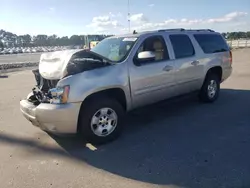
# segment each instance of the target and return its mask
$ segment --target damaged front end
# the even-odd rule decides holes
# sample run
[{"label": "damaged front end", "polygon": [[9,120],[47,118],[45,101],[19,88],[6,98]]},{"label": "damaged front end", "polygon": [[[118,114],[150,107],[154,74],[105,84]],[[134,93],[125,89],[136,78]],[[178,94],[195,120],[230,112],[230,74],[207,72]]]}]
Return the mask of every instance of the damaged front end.
[{"label": "damaged front end", "polygon": [[57,83],[62,79],[68,76],[95,69],[100,68],[111,65],[111,63],[101,57],[97,54],[88,51],[82,50],[77,52],[72,51],[71,53],[67,52],[60,52],[56,53],[42,54],[39,65],[39,69],[32,70],[37,84],[32,90],[32,93],[29,95],[27,100],[37,106],[41,103],[50,103],[61,104],[66,103],[69,95],[70,87],[69,85],[62,87],[57,87]]},{"label": "damaged front end", "polygon": [[33,73],[35,77],[36,83],[37,83],[36,86],[32,89],[32,93],[28,96],[28,101],[32,103],[37,106],[38,105],[41,103],[51,103],[51,101],[53,98],[52,94],[50,90],[54,88],[56,88],[56,86],[59,80],[50,80],[43,78],[39,72],[39,69],[34,69],[36,70],[32,70]]}]

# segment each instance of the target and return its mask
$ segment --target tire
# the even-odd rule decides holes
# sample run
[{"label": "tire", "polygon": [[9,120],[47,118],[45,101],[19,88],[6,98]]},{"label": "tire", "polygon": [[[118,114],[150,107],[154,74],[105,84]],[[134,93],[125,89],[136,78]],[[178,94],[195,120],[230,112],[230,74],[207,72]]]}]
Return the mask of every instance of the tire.
[{"label": "tire", "polygon": [[[220,80],[218,75],[213,73],[208,73],[208,75],[206,77],[202,87],[200,91],[199,96],[200,101],[207,103],[211,103],[215,101],[216,101],[219,96],[220,90]],[[214,83],[216,88],[214,91],[214,94],[211,93],[211,86],[209,91],[209,86],[213,85]]]},{"label": "tire", "polygon": [[[117,100],[105,97],[101,97],[96,100],[87,101],[84,105],[80,113],[78,125],[79,127],[79,132],[81,136],[84,140],[93,144],[104,144],[112,141],[119,137],[122,131],[123,124],[124,110],[120,103]],[[105,120],[102,112],[101,109],[103,109],[103,111],[107,111],[107,116],[104,116],[108,118],[106,119]],[[115,117],[117,117],[117,121],[114,121]],[[111,126],[112,128],[109,127],[112,124],[116,126]],[[91,121],[95,122],[97,123],[91,123],[93,122]],[[101,136],[100,134],[105,134]],[[105,125],[106,127],[106,132],[105,129]],[[98,131],[98,130],[102,130],[103,131]],[[100,125],[100,121],[102,122]],[[110,130],[111,129],[111,131],[107,131]],[[102,117],[103,119],[100,118]]]}]

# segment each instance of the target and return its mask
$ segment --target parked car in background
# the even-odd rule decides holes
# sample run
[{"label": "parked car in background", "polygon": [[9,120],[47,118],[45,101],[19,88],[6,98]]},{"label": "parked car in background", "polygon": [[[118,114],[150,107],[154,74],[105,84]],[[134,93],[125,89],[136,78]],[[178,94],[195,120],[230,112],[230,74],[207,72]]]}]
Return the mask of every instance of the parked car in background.
[{"label": "parked car in background", "polygon": [[8,54],[12,54],[27,53],[33,53],[46,52],[61,51],[66,49],[70,47],[66,46],[40,46],[38,47],[19,47],[5,48],[2,50],[0,50],[0,55]]},{"label": "parked car in background", "polygon": [[122,131],[124,114],[134,109],[185,94],[198,92],[198,96],[201,101],[211,103],[218,99],[220,91],[220,84],[230,76],[232,71],[232,54],[224,38],[218,33],[211,30],[200,30],[168,29],[111,37],[103,40],[90,50],[66,50],[61,52],[47,53],[41,55],[39,69],[33,71],[37,82],[37,89],[32,91],[25,99],[20,101],[20,109],[26,119],[36,126],[46,131],[57,134],[72,133],[78,133],[87,140],[93,143],[105,143],[118,137]]}]

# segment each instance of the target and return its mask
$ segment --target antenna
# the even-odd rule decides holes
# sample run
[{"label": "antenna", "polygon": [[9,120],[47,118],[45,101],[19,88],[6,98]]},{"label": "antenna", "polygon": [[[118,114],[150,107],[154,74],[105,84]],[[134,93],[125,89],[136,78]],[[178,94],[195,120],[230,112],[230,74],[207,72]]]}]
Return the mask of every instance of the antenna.
[{"label": "antenna", "polygon": [[128,27],[130,33],[130,0],[128,0]]}]

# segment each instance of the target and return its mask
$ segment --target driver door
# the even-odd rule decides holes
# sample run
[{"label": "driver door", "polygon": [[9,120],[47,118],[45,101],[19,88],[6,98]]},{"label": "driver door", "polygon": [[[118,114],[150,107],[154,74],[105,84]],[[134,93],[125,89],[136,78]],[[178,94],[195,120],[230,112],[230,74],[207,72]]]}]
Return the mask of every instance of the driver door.
[{"label": "driver door", "polygon": [[[131,92],[134,108],[137,107],[152,103],[174,96],[175,92],[174,87],[175,86],[174,79],[174,64],[173,60],[170,60],[168,48],[166,44],[165,40],[162,35],[157,35],[146,38],[137,46],[137,50],[134,56],[133,61],[129,69],[130,74],[130,78]],[[153,59],[141,60],[138,59],[138,54],[144,51],[149,51],[154,52],[155,56]]]}]

